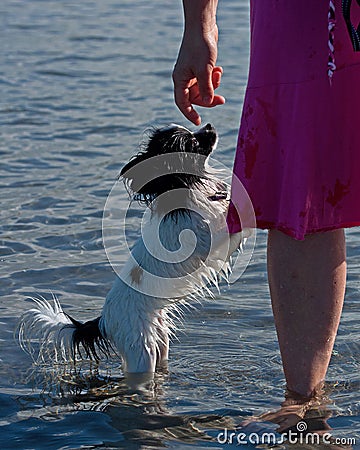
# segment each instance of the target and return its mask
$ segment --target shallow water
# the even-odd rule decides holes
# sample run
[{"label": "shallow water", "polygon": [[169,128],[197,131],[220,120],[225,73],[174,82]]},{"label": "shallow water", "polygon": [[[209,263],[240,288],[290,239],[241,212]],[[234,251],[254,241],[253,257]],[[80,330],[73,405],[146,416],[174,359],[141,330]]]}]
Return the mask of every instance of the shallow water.
[{"label": "shallow water", "polygon": [[[82,1],[3,0],[0,6],[1,180],[0,292],[1,296],[0,369],[1,449],[145,448],[223,448],[216,440],[217,434],[252,416],[278,408],[284,396],[284,383],[266,283],[265,250],[266,234],[259,231],[255,251],[248,269],[236,284],[223,288],[221,294],[186,314],[182,330],[172,345],[169,372],[158,374],[150,391],[131,390],[126,386],[117,363],[100,366],[98,378],[65,379],[56,383],[31,372],[31,360],[19,347],[13,336],[19,316],[28,307],[27,296],[56,294],[68,312],[80,319],[91,318],[98,314],[114,276],[102,245],[101,220],[105,202],[121,167],[136,150],[144,130],[152,126],[176,122],[186,124],[174,106],[172,98],[171,71],[181,36],[181,4],[168,0],[154,2],[120,0]],[[329,424],[334,436],[360,438],[360,358],[359,293],[360,285],[358,247],[359,229],[348,231],[349,272],[345,308],[327,382]],[[226,105],[203,113],[203,122],[210,121],[219,129],[221,139],[215,157],[231,169],[248,63],[248,6],[245,0],[230,0],[219,7],[219,23],[221,31],[219,63],[224,66],[223,93],[227,99]],[[268,423],[250,426],[249,431],[273,430],[274,426]]]}]

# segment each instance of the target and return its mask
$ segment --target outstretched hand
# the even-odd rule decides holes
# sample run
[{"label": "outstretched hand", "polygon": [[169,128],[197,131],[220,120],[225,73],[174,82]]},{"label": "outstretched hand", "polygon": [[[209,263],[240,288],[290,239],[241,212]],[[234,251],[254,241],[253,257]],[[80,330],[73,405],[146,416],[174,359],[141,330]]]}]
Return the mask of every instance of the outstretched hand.
[{"label": "outstretched hand", "polygon": [[216,66],[217,50],[217,28],[215,27],[213,31],[199,36],[194,34],[190,35],[185,33],[176,64],[173,72],[174,92],[175,102],[179,109],[185,117],[196,125],[200,125],[202,119],[193,106],[212,107],[226,103],[224,97],[215,94],[214,91],[220,86],[223,70],[220,66]]}]

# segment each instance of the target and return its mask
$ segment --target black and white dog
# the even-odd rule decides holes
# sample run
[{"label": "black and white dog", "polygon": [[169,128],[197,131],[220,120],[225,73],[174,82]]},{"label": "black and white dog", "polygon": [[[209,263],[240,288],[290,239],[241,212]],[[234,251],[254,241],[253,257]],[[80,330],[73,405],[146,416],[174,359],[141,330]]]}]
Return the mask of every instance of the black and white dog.
[{"label": "black and white dog", "polygon": [[36,305],[24,314],[19,329],[19,338],[24,349],[36,339],[40,341],[40,358],[51,354],[55,359],[73,362],[83,356],[97,360],[103,355],[117,354],[122,358],[124,373],[154,372],[157,366],[168,359],[169,336],[175,329],[174,319],[178,316],[179,306],[190,298],[200,297],[208,293],[208,285],[217,285],[220,277],[228,272],[230,255],[241,246],[242,233],[228,235],[226,225],[226,217],[228,206],[228,186],[219,179],[216,172],[208,165],[208,157],[217,145],[218,138],[215,130],[209,123],[195,133],[177,125],[155,130],[150,137],[146,147],[131,159],[122,170],[120,175],[129,191],[136,199],[145,203],[149,211],[148,218],[142,225],[144,233],[134,244],[127,262],[117,273],[117,277],[107,297],[100,317],[84,323],[77,321],[64,312],[56,298],[51,302],[42,299],[33,299]]}]

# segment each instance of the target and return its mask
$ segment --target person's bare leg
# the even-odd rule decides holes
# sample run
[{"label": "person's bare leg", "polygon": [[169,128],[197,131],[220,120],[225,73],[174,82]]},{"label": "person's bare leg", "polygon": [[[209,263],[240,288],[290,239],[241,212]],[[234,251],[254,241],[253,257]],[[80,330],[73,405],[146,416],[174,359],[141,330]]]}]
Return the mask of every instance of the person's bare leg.
[{"label": "person's bare leg", "polygon": [[285,375],[288,389],[304,396],[311,396],[319,384],[324,380],[329,363],[340,319],[344,298],[346,278],[346,256],[344,230],[331,231],[309,235],[302,241],[298,241],[277,230],[270,230],[268,237],[268,276],[273,310]]}]

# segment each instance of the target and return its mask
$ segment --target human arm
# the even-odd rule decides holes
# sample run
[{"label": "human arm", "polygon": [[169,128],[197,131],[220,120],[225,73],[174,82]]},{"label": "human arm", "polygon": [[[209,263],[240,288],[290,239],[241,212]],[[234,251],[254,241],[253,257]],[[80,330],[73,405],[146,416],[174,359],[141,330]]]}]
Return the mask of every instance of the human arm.
[{"label": "human arm", "polygon": [[216,13],[218,0],[183,0],[185,24],[182,42],[173,73],[175,103],[186,118],[196,125],[201,124],[201,118],[193,107],[195,105],[206,107],[212,107],[225,103],[224,97],[215,94],[214,91],[220,84],[223,71],[221,67],[216,66],[217,54],[218,29],[216,23]]}]

